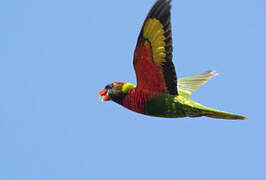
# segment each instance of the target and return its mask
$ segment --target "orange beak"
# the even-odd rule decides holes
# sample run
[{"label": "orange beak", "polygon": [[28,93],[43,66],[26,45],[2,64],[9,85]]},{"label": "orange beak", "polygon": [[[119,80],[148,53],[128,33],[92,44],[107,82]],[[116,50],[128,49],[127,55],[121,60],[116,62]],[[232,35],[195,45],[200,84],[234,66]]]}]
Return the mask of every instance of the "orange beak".
[{"label": "orange beak", "polygon": [[102,102],[107,101],[111,100],[108,94],[107,93],[106,89],[104,89],[99,92],[99,97],[100,99],[103,95],[105,97],[101,100],[104,101]]}]

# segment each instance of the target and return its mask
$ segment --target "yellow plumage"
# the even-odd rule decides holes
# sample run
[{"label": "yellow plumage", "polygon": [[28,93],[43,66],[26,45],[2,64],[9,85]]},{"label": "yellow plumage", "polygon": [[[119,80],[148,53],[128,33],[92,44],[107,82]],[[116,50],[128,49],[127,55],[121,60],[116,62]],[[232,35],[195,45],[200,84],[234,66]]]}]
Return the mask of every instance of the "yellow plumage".
[{"label": "yellow plumage", "polygon": [[164,40],[166,39],[164,35],[164,31],[163,26],[160,22],[159,20],[152,18],[154,19],[148,19],[144,26],[143,36],[148,40],[151,45],[152,48],[153,60],[156,64],[156,65],[160,66],[161,64],[162,63],[166,61],[165,45],[166,45]]}]

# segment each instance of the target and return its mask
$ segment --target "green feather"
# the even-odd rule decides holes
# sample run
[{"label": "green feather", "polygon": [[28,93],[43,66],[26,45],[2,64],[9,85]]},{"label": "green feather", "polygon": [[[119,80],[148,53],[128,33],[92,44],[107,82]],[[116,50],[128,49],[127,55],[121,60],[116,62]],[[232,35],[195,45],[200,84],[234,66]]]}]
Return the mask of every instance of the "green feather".
[{"label": "green feather", "polygon": [[152,116],[166,117],[168,118],[187,117],[185,116],[192,117],[196,117],[205,116],[214,118],[227,119],[243,120],[246,119],[245,117],[213,109],[206,107],[187,98],[182,96],[182,95],[177,96],[166,94],[161,94],[151,100],[146,104],[145,109],[145,114]]}]

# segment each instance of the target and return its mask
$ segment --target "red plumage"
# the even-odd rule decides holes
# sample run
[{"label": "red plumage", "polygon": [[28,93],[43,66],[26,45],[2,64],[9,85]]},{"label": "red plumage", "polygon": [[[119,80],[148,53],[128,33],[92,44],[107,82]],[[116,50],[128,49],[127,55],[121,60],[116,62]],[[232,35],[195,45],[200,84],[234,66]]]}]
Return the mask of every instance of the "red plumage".
[{"label": "red plumage", "polygon": [[153,90],[151,91],[161,93],[163,92],[167,92],[167,90],[164,79],[162,69],[157,66],[156,65],[153,61],[152,53],[152,49],[149,43],[142,43],[137,46],[134,55],[134,68],[136,73],[137,81],[137,88],[142,89],[149,90]]},{"label": "red plumage", "polygon": [[128,92],[124,98],[122,104],[125,107],[136,112],[140,113],[145,114],[145,106],[148,101],[158,94],[147,90],[143,90],[138,88],[134,88],[134,89],[128,91]]}]

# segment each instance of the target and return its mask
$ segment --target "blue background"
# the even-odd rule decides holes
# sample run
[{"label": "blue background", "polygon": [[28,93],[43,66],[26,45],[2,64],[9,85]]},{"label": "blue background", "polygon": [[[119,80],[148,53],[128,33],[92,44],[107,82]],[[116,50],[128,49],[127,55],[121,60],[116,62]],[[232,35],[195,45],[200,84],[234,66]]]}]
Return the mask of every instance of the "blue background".
[{"label": "blue background", "polygon": [[0,2],[0,134],[0,180],[59,180],[87,179],[146,180],[176,179],[189,180],[201,179],[208,180],[235,180],[266,179],[266,134],[265,103],[266,63],[266,0],[225,0],[221,1],[205,0],[172,0],[172,18],[174,53],[173,61],[179,77],[190,76],[212,69],[221,73],[192,95],[192,99],[206,106],[247,116],[249,120],[241,121],[217,120],[204,117],[200,118],[167,119],[144,116],[130,111],[112,102],[102,103],[98,98],[98,93],[106,84],[116,81],[124,81],[136,83],[132,60],[137,37],[145,17],[155,0],[121,1],[63,0],[51,1],[10,0]]}]

